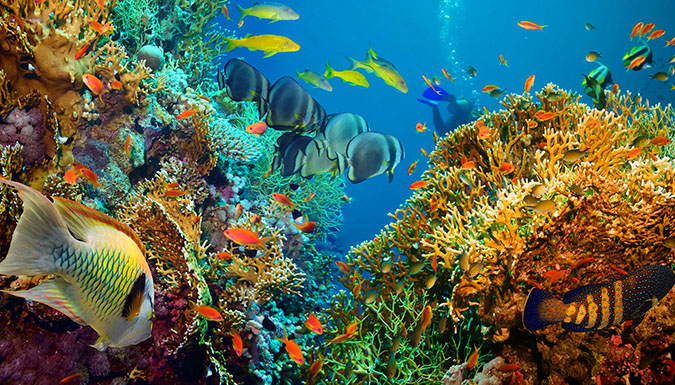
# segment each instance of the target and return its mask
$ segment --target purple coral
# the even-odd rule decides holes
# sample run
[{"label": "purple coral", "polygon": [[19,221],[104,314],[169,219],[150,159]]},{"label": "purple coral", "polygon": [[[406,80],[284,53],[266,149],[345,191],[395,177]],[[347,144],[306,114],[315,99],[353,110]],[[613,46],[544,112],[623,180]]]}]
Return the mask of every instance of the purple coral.
[{"label": "purple coral", "polygon": [[5,124],[0,124],[0,145],[12,145],[18,142],[23,146],[23,151],[24,163],[28,165],[33,165],[45,158],[45,150],[44,137],[45,133],[42,115],[38,108],[33,108],[26,110],[16,108],[10,112],[5,121]]}]

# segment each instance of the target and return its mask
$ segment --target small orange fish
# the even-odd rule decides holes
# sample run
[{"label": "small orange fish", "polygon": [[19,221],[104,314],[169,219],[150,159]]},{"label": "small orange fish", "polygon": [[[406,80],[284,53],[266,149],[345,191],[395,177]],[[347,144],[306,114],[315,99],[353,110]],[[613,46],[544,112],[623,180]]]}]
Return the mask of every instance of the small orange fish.
[{"label": "small orange fish", "polygon": [[409,189],[414,190],[422,188],[428,185],[428,181],[421,180],[413,183],[409,186]]},{"label": "small orange fish", "polygon": [[97,5],[98,5],[99,8],[103,10],[104,8],[105,10],[105,0],[95,0]]},{"label": "small orange fish", "polygon": [[666,42],[666,47],[671,45],[675,45],[675,37],[671,39],[667,41]]},{"label": "small orange fish", "polygon": [[475,168],[475,162],[473,161],[469,161],[463,156],[462,155],[461,162],[461,168],[464,169],[471,169]]},{"label": "small orange fish", "polygon": [[317,193],[313,192],[311,193],[302,201],[307,202],[308,202],[312,200],[316,195],[316,194]]},{"label": "small orange fish", "polygon": [[225,17],[227,21],[231,20],[229,13],[229,11],[226,5],[223,5],[221,11],[222,9],[222,13]]},{"label": "small orange fish", "polygon": [[91,44],[91,42],[88,42],[81,48],[77,51],[74,57],[75,60],[77,60],[84,56],[87,52]]},{"label": "small orange fish", "polygon": [[438,265],[437,258],[436,254],[433,254],[432,259],[432,265],[431,263],[432,269],[433,271],[437,271]]},{"label": "small orange fish", "polygon": [[648,41],[652,39],[655,39],[660,37],[664,35],[665,34],[665,30],[660,29],[658,30],[654,30],[647,38]]},{"label": "small orange fish", "polygon": [[237,333],[232,333],[232,341],[233,347],[237,356],[241,357],[241,356],[243,352],[243,342],[241,336]]},{"label": "small orange fish", "polygon": [[355,336],[359,323],[360,322],[357,321],[353,322],[347,326],[345,331],[347,335],[348,335],[351,337]]},{"label": "small orange fish", "polygon": [[487,93],[488,93],[494,90],[499,88],[499,86],[493,85],[485,85],[487,86],[483,87],[482,92]]},{"label": "small orange fish", "polygon": [[[309,369],[308,374],[309,379],[311,379],[317,376],[318,374],[321,370],[323,363],[323,358],[321,358],[316,360],[311,364]],[[308,384],[309,382],[310,381],[308,379]]]},{"label": "small orange fish", "polygon": [[416,168],[418,161],[416,160],[410,165],[407,171],[409,176],[413,174]]},{"label": "small orange fish", "polygon": [[645,56],[639,56],[631,61],[626,69],[629,70],[639,66],[644,63],[645,59],[646,59]]},{"label": "small orange fish", "polygon": [[214,256],[216,259],[229,260],[233,259],[233,255],[227,252],[221,252],[219,253],[218,253]]},{"label": "small orange fish", "polygon": [[612,87],[612,91],[613,93],[617,93],[619,90],[619,85],[618,83],[614,83]]},{"label": "small orange fish", "polygon": [[637,36],[642,29],[644,25],[643,22],[638,22],[633,28],[631,32],[630,37],[631,41],[635,36]]},{"label": "small orange fish", "polygon": [[441,95],[435,88],[430,80],[424,75],[422,75],[422,76],[424,80],[427,84],[436,94]]},{"label": "small orange fish", "polygon": [[295,204],[286,195],[279,193],[272,193],[272,195],[273,199],[282,204],[288,206],[293,207]]},{"label": "small orange fish", "polygon": [[209,103],[213,102],[207,97],[202,95],[198,95],[199,98]]},{"label": "small orange fish", "polygon": [[540,121],[546,121],[551,119],[556,116],[554,112],[552,112],[539,111],[535,113],[535,117]]},{"label": "small orange fish", "polygon": [[323,329],[321,324],[319,320],[315,314],[311,313],[308,317],[305,323],[308,329],[315,333],[319,335],[323,335]]},{"label": "small orange fish", "polygon": [[434,212],[438,207],[438,201],[434,199],[432,199],[429,206],[429,212]]},{"label": "small orange fish", "polygon": [[480,346],[479,348],[474,350],[474,351],[469,357],[467,361],[468,366],[469,370],[472,370],[476,365],[478,361],[479,356],[479,352],[481,348]]},{"label": "small orange fish", "polygon": [[429,156],[425,149],[424,148],[420,148],[421,153],[425,156],[428,157],[429,157]]},{"label": "small orange fish", "polygon": [[71,168],[72,169],[67,170],[64,176],[64,180],[68,183],[70,184],[74,184],[78,181],[77,180],[80,175],[76,170]]},{"label": "small orange fish", "polygon": [[570,271],[578,268],[584,264],[588,263],[594,260],[594,257],[587,257],[581,260],[576,263],[569,269]]},{"label": "small orange fish", "polygon": [[201,316],[210,321],[216,321],[218,322],[223,320],[222,316],[217,310],[212,307],[205,305],[201,305],[193,308],[194,311],[198,312]]},{"label": "small orange fish", "polygon": [[544,27],[547,27],[547,25],[539,25],[533,22],[529,21],[521,21],[516,24],[520,27],[529,30],[543,30]]},{"label": "small orange fish", "polygon": [[507,174],[508,174],[514,171],[515,167],[513,164],[506,162],[502,162],[498,170],[502,173]]},{"label": "small orange fish", "polygon": [[426,123],[423,124],[420,122],[419,121],[416,125],[415,129],[419,132],[422,133],[427,131]]},{"label": "small orange fish", "polygon": [[95,75],[91,74],[86,74],[86,73],[82,75],[82,79],[84,83],[93,94],[100,97],[103,92],[106,91],[103,84]]},{"label": "small orange fish", "polygon": [[640,147],[636,147],[634,148],[628,152],[627,157],[627,159],[631,159],[637,157],[641,152],[642,148]]},{"label": "small orange fish", "polygon": [[[451,77],[446,69],[442,68],[442,72],[444,76],[448,79],[453,82],[455,81],[455,79]],[[675,38],[674,39],[675,41]]]},{"label": "small orange fish", "polygon": [[235,220],[238,220],[243,214],[244,210],[242,205],[240,204],[242,203],[237,203],[237,204],[235,207]]},{"label": "small orange fish", "polygon": [[317,224],[315,221],[305,221],[305,223],[301,224],[299,224],[293,223],[296,228],[304,233],[312,233],[315,231]]},{"label": "small orange fish", "polygon": [[166,183],[166,181],[163,181],[163,186],[166,188],[170,189],[174,189],[179,187],[179,183],[178,182]]},{"label": "small orange fish", "polygon": [[502,364],[496,368],[497,371],[504,372],[514,372],[520,370],[520,365],[516,364]]},{"label": "small orange fish", "polygon": [[238,28],[241,28],[244,24],[244,20],[240,20],[238,24]]},{"label": "small orange fish", "polygon": [[533,120],[529,120],[527,124],[528,128],[534,128],[538,126],[538,123],[537,122]]},{"label": "small orange fish", "polygon": [[526,80],[524,87],[526,94],[530,90],[534,83],[535,77],[535,75],[530,75]]},{"label": "small orange fish", "polygon": [[342,198],[343,201],[347,203],[351,203],[352,202],[352,198],[347,196],[345,193]]},{"label": "small orange fish", "polygon": [[550,283],[554,283],[555,282],[564,276],[569,271],[565,270],[553,270],[553,269],[544,273],[543,276],[548,279]]},{"label": "small orange fish", "polygon": [[239,245],[248,246],[264,246],[266,242],[267,242],[273,238],[269,237],[261,238],[257,233],[247,229],[241,228],[231,228],[224,231],[225,236],[227,237],[235,243]]},{"label": "small orange fish", "polygon": [[252,222],[255,224],[257,224],[261,222],[262,218],[260,215],[254,215],[252,218]]},{"label": "small orange fish", "polygon": [[170,197],[179,197],[183,196],[187,194],[187,192],[183,190],[173,189],[167,189],[164,191],[164,195]]},{"label": "small orange fish", "polygon": [[246,127],[247,132],[258,136],[263,134],[266,132],[267,126],[266,122],[262,121],[254,123]]},{"label": "small orange fish", "polygon": [[297,343],[293,340],[288,339],[285,330],[284,332],[284,338],[282,339],[275,337],[285,345],[285,348],[290,358],[295,362],[300,365],[304,365],[304,357],[302,351]]},{"label": "small orange fish", "polygon": [[639,36],[641,37],[646,34],[650,32],[655,26],[655,24],[653,23],[647,23],[649,24],[645,24],[643,28],[640,31]]},{"label": "small orange fish", "polygon": [[123,85],[121,81],[117,80],[114,80],[110,82],[110,88],[116,90],[121,90],[123,87]]},{"label": "small orange fish", "polygon": [[428,305],[422,310],[421,317],[421,330],[423,334],[425,330],[428,327],[431,322],[433,315],[432,309],[430,305]]},{"label": "small orange fish", "polygon": [[349,269],[350,270],[348,265],[341,261],[335,261],[335,263],[340,270],[345,273],[349,273]]},{"label": "small orange fish", "polygon": [[96,21],[90,21],[89,24],[92,29],[100,35],[105,35],[113,30],[112,24],[109,22],[102,25],[102,24]]},{"label": "small orange fish", "polygon": [[127,156],[131,155],[130,154],[131,149],[130,145],[131,141],[131,135],[127,135],[124,145],[124,151]]},{"label": "small orange fish", "polygon": [[98,181],[97,175],[91,170],[83,165],[79,163],[73,163],[73,167],[77,170],[77,172],[90,182],[92,184],[94,191],[96,188],[101,186]]},{"label": "small orange fish", "polygon": [[508,68],[507,60],[504,59],[501,53],[499,56],[500,64],[503,65]]},{"label": "small orange fish", "polygon": [[624,270],[616,267],[612,265],[610,265],[610,268],[616,272],[622,275],[627,275],[628,273]]},{"label": "small orange fish", "polygon": [[330,340],[328,344],[338,344],[348,340],[352,338],[353,337],[348,334],[341,334]]},{"label": "small orange fish", "polygon": [[181,113],[175,117],[178,121],[179,120],[185,119],[195,114],[198,111],[195,109],[190,109]]},{"label": "small orange fish", "polygon": [[489,133],[489,127],[485,126],[481,126],[478,132],[478,138],[480,139],[486,139]]},{"label": "small orange fish", "polygon": [[79,377],[83,377],[86,376],[86,373],[79,372],[81,373],[76,373],[63,378],[63,379],[60,380],[59,384],[66,384],[70,382]]},{"label": "small orange fish", "polygon": [[651,153],[649,153],[650,158],[654,161],[656,161],[659,159],[656,157],[657,156]]},{"label": "small orange fish", "polygon": [[651,138],[650,144],[658,146],[663,146],[667,145],[671,143],[671,141],[669,138],[662,136],[658,137],[656,137],[652,139]]}]

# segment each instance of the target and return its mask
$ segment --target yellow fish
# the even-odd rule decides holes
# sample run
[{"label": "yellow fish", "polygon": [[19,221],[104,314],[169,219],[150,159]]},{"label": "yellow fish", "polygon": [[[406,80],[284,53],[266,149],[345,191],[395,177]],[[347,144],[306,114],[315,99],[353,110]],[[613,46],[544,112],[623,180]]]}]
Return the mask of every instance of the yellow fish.
[{"label": "yellow fish", "polygon": [[13,235],[8,254],[0,264],[0,274],[39,276],[55,275],[53,278],[27,290],[4,292],[49,306],[61,312],[79,324],[91,326],[100,336],[94,347],[102,351],[107,347],[123,347],[140,343],[151,336],[154,302],[153,278],[145,258],[145,248],[136,235],[129,227],[97,211],[67,199],[53,197],[53,202],[34,189],[17,182],[0,179],[0,183],[16,188],[23,203],[23,210]]},{"label": "yellow fish", "polygon": [[300,46],[287,37],[275,35],[248,35],[241,39],[236,39],[225,37],[225,39],[228,43],[225,49],[226,52],[230,51],[238,47],[242,47],[247,48],[251,51],[257,50],[265,52],[264,58],[269,57],[281,52],[294,52],[299,50]]},{"label": "yellow fish", "polygon": [[329,79],[333,77],[337,77],[346,82],[356,86],[369,87],[369,84],[364,75],[358,72],[353,70],[349,70],[337,71],[330,67],[330,61],[326,65],[326,70],[324,76]]},{"label": "yellow fish", "polygon": [[391,86],[404,93],[408,92],[407,84],[401,75],[397,71],[394,65],[385,59],[380,57],[369,47],[366,60],[360,61],[349,57],[345,57],[347,61],[349,61],[352,67],[351,70],[361,69],[374,74],[384,80],[387,85]]},{"label": "yellow fish", "polygon": [[269,19],[271,23],[281,20],[296,20],[300,17],[294,10],[287,6],[282,4],[270,2],[257,4],[246,9],[237,4],[235,5],[241,13],[240,20],[242,22],[245,16],[253,16],[262,19]]}]

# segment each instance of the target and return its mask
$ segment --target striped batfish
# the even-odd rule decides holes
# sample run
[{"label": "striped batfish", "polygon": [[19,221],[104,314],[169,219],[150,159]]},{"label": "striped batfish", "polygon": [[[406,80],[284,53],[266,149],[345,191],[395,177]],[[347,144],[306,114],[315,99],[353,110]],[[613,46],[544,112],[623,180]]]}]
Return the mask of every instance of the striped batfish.
[{"label": "striped batfish", "polygon": [[400,141],[395,137],[377,132],[369,131],[355,136],[347,145],[346,154],[350,167],[347,175],[349,180],[353,183],[359,183],[365,180],[386,172],[390,183],[393,179],[393,170],[404,157],[404,150]]},{"label": "striped batfish", "polygon": [[315,100],[311,96],[297,81],[290,77],[286,76],[281,78],[270,88],[269,95],[269,112],[266,119],[268,126],[278,130],[291,131],[295,131],[307,133],[321,129],[324,125],[326,117],[326,113],[322,106]]},{"label": "striped batfish", "polygon": [[281,168],[280,174],[283,176],[290,176],[300,172],[304,159],[304,151],[308,143],[312,141],[311,137],[298,134],[294,132],[286,132],[277,139],[276,154],[272,164],[272,171],[276,171],[277,169]]},{"label": "striped batfish", "polygon": [[220,89],[225,89],[229,98],[235,101],[253,101],[258,103],[260,117],[264,116],[268,109],[268,104],[267,102],[270,84],[269,80],[261,73],[249,64],[239,59],[233,58],[228,61],[223,70],[217,73],[217,81]]},{"label": "striped batfish", "polygon": [[604,283],[581,286],[566,293],[562,301],[556,299],[549,293],[541,289],[533,288],[529,293],[523,314],[523,323],[528,330],[533,332],[555,323],[562,323],[562,327],[567,330],[579,332],[605,329],[629,320],[633,320],[632,327],[636,327],[642,320],[646,312],[658,303],[671,289],[675,283],[675,275],[670,268],[660,265],[649,265]]},{"label": "striped batfish", "polygon": [[0,264],[0,274],[11,275],[52,275],[56,277],[27,290],[13,291],[3,291],[10,294],[47,305],[63,313],[79,324],[91,326],[100,335],[94,347],[102,351],[107,347],[123,347],[139,343],[151,337],[154,302],[153,279],[144,255],[145,249],[139,239],[130,228],[99,212],[67,199],[55,197],[53,202],[32,188],[16,182],[0,179],[0,183],[6,184],[17,189],[23,202],[23,211],[12,237],[8,254]]},{"label": "striped batfish", "polygon": [[346,155],[347,144],[357,135],[363,132],[369,131],[369,126],[365,119],[359,115],[351,113],[341,113],[328,116],[328,122],[323,131],[323,136],[328,144],[327,150],[329,159],[337,159],[337,154]]},{"label": "striped batfish", "polygon": [[325,141],[319,138],[315,138],[307,144],[304,151],[304,157],[300,171],[300,175],[305,178],[310,178],[315,175],[326,173],[331,173],[331,180],[342,173],[347,168],[347,161],[344,155],[340,154],[336,154],[336,157],[332,159],[328,157],[327,146]]}]

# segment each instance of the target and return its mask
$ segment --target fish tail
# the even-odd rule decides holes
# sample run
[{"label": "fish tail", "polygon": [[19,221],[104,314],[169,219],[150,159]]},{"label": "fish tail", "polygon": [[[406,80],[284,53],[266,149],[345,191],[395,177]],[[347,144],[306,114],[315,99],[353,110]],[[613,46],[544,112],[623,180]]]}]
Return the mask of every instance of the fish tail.
[{"label": "fish tail", "polygon": [[[552,313],[541,312],[543,305],[550,305],[550,301],[555,301],[554,305],[564,306],[563,302],[554,298],[551,294],[544,290],[536,288],[532,288],[528,296],[523,313],[523,323],[527,330],[533,332],[555,323],[562,322],[562,319],[554,319],[557,317],[551,317]],[[545,307],[550,308],[550,306]]]},{"label": "fish tail", "polygon": [[241,17],[240,15],[239,21],[241,22],[247,14],[247,9],[246,9],[242,7],[238,4],[235,4],[236,8],[241,12]]},{"label": "fish tail", "polygon": [[53,254],[55,248],[62,246],[72,239],[64,222],[52,202],[40,193],[32,188],[17,182],[0,179],[0,183],[8,185],[18,190],[19,196],[23,202],[23,212],[20,217],[12,238],[8,254],[0,264],[0,274],[11,275],[45,275],[54,273],[56,269]]},{"label": "fish tail", "polygon": [[227,44],[225,48],[225,51],[228,52],[232,50],[237,47],[235,42],[236,40],[237,39],[227,38],[229,37],[224,37],[224,38],[227,42]]},{"label": "fish tail", "polygon": [[331,67],[330,64],[329,60],[326,64],[326,70],[323,77],[330,78],[334,77],[334,71]]},{"label": "fish tail", "polygon": [[350,70],[354,70],[360,67],[358,62],[354,59],[348,56],[344,56],[345,58],[349,63],[351,67],[350,66]]}]

